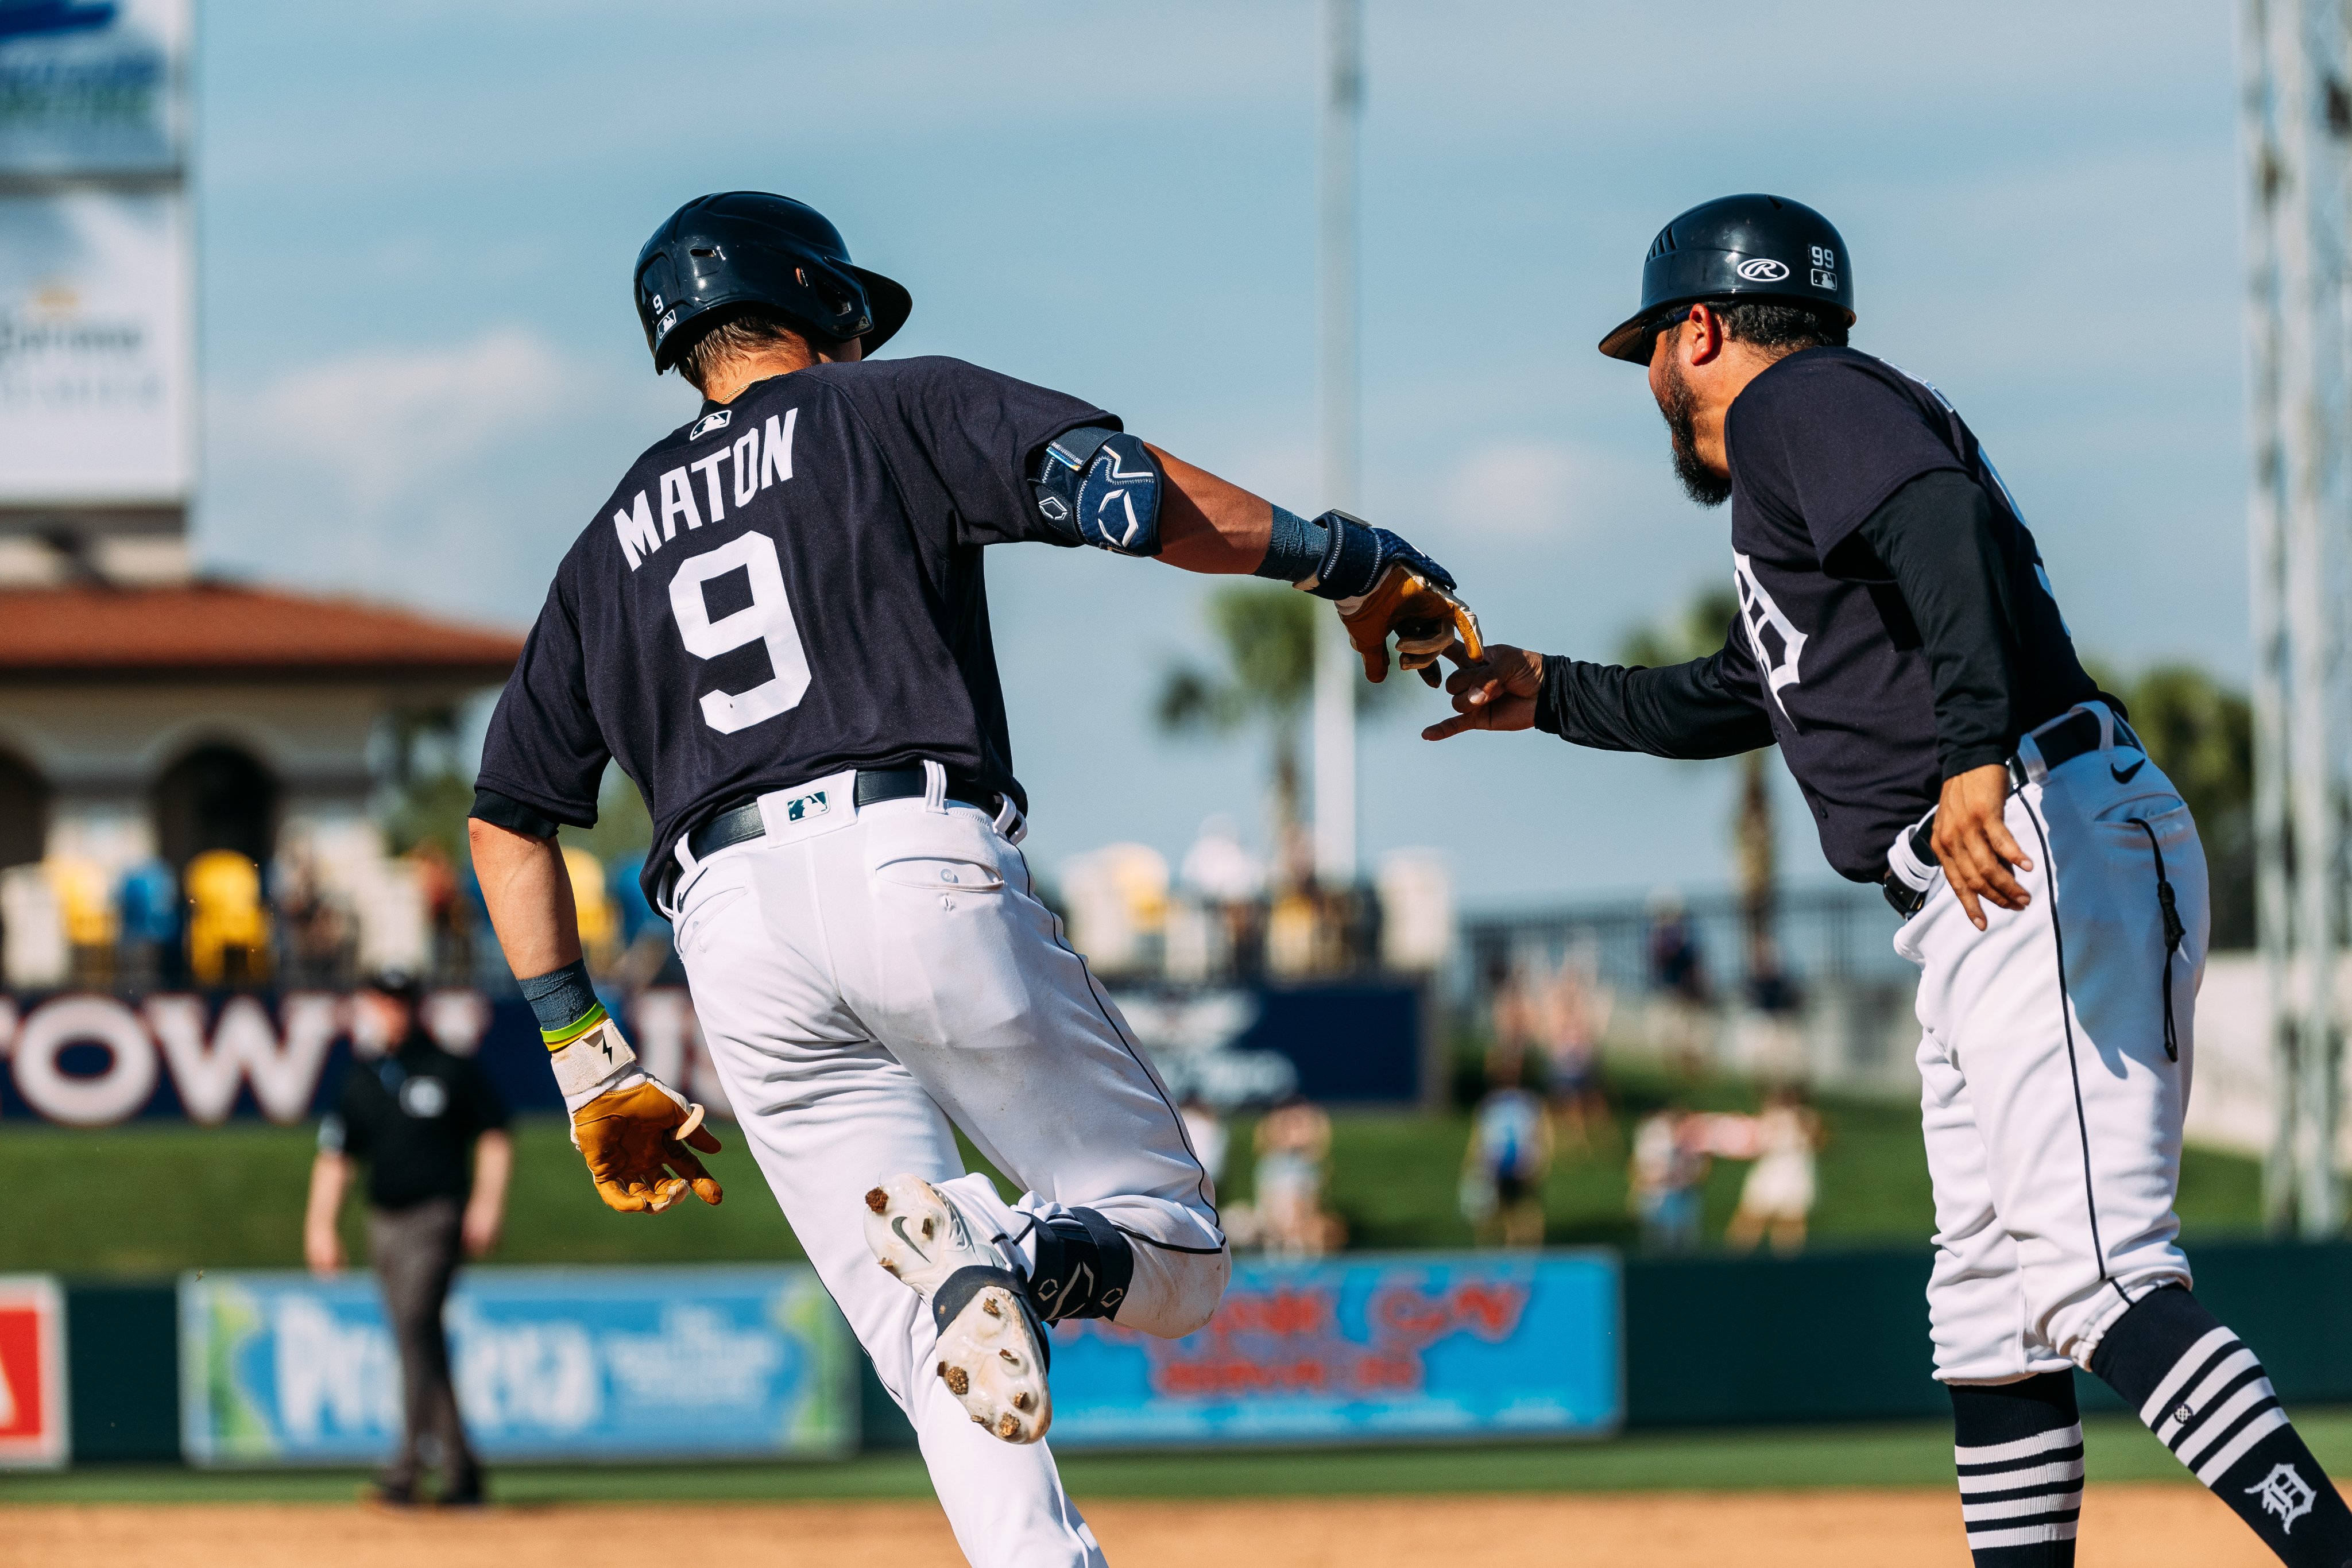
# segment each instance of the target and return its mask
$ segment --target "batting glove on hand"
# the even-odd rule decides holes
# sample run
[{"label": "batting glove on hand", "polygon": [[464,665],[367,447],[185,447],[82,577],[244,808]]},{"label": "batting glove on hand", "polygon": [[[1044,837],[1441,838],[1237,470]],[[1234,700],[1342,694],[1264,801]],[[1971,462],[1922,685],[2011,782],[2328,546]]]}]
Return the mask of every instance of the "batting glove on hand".
[{"label": "batting glove on hand", "polygon": [[1369,680],[1382,683],[1389,670],[1388,638],[1396,636],[1400,666],[1418,673],[1432,686],[1438,685],[1437,659],[1459,644],[1463,657],[1474,662],[1483,654],[1483,644],[1476,618],[1455,591],[1455,580],[1442,566],[1390,530],[1370,526],[1348,514],[1331,510],[1318,519],[1329,534],[1325,557],[1309,591],[1334,600],[1352,646],[1360,653]]},{"label": "batting glove on hand", "polygon": [[688,1191],[713,1207],[722,1202],[722,1188],[691,1150],[715,1154],[722,1145],[703,1124],[705,1111],[650,1076],[634,1075],[635,1081],[599,1094],[572,1114],[572,1141],[584,1157],[599,1197],[616,1211],[658,1213],[681,1201]]}]

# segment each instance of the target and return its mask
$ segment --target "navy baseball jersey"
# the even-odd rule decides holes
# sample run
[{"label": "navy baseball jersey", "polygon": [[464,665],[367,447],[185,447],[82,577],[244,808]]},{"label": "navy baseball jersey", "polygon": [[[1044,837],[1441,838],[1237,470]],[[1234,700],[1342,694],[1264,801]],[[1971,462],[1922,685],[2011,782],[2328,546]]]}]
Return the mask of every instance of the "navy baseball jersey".
[{"label": "navy baseball jersey", "polygon": [[1066,430],[1118,422],[1086,402],[947,358],[818,365],[758,383],[655,444],[636,462],[564,558],[488,727],[478,784],[567,824],[593,825],[601,775],[610,758],[637,783],[653,818],[656,845],[646,873],[648,895],[675,839],[718,806],[838,771],[939,760],[954,776],[1026,805],[1014,774],[984,594],[982,547],[1025,539],[1054,542],[1027,481],[1042,447]]},{"label": "navy baseball jersey", "polygon": [[2098,693],[2077,658],[2032,536],[2008,491],[1958,412],[1934,389],[1878,359],[1852,349],[1822,346],[1790,354],[1758,375],[1732,404],[1726,423],[1740,629],[1725,649],[1722,679],[1759,705],[1816,818],[1826,858],[1846,877],[1873,882],[1884,875],[1886,846],[1937,801],[1942,778],[1930,664],[1903,599],[1854,531],[1910,480],[1944,469],[1971,477],[1987,492],[2017,645],[2011,664],[2019,732]]}]

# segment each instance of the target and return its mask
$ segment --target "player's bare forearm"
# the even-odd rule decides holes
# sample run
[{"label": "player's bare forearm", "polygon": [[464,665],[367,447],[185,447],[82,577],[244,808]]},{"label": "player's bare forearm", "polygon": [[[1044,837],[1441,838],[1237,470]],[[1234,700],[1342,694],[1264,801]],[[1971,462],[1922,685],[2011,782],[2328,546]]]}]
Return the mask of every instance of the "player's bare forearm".
[{"label": "player's bare forearm", "polygon": [[571,965],[583,956],[570,879],[555,841],[533,838],[473,817],[467,821],[472,861],[488,911],[510,968],[519,978],[544,975]]},{"label": "player's bare forearm", "polygon": [[1981,931],[1988,924],[1981,902],[2011,911],[2026,908],[2031,899],[2011,873],[2011,867],[2030,872],[2033,864],[2010,831],[2004,818],[2011,780],[2005,764],[1991,764],[1948,778],[1943,784],[1932,834],[1933,849],[1969,919]]},{"label": "player's bare forearm", "polygon": [[467,1256],[479,1259],[495,1250],[501,1234],[508,1190],[513,1166],[513,1144],[510,1136],[503,1131],[492,1130],[482,1133],[476,1144],[473,1189],[462,1219],[462,1236]]},{"label": "player's bare forearm", "polygon": [[1146,443],[1160,466],[1164,481],[1160,519],[1161,547],[1159,559],[1181,570],[1206,574],[1236,575],[1253,572],[1265,559],[1271,534],[1273,507],[1269,501]]},{"label": "player's bare forearm", "polygon": [[322,1149],[314,1159],[306,1203],[304,1241],[306,1264],[316,1273],[330,1274],[341,1270],[345,1261],[337,1227],[348,1184],[349,1162],[343,1154]]},{"label": "player's bare forearm", "polygon": [[1502,644],[1487,643],[1481,659],[1462,664],[1445,682],[1456,716],[1423,729],[1423,739],[1440,740],[1472,730],[1522,730],[1533,727],[1536,703],[1544,677],[1544,655],[1535,652]]}]

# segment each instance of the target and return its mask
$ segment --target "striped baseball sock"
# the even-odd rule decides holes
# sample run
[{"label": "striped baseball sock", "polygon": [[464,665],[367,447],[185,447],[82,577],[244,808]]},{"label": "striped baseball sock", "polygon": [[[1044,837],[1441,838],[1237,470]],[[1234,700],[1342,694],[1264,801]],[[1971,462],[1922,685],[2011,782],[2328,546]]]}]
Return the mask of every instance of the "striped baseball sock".
[{"label": "striped baseball sock", "polygon": [[2342,1568],[2352,1560],[2352,1512],[2294,1428],[2254,1354],[2183,1288],[2171,1285],[2144,1296],[2110,1327],[2092,1358],[2092,1370],[2137,1409],[2141,1418],[2205,1486],[2234,1510],[2282,1561],[2294,1568]]},{"label": "striped baseball sock", "polygon": [[2055,1372],[2004,1385],[1950,1385],[1955,1418],[1957,1465],[1967,1536],[1976,1568],[2072,1568],[2083,1484],[2083,1438],[2071,1372]]}]

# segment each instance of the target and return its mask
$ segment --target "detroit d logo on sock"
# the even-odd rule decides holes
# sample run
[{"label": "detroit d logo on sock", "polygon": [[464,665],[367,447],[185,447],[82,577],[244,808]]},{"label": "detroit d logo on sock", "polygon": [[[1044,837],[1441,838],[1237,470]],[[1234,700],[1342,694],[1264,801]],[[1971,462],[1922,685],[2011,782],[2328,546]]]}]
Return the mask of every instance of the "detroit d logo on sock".
[{"label": "detroit d logo on sock", "polygon": [[2254,1486],[2244,1489],[2247,1494],[2260,1496],[2263,1511],[2282,1518],[2282,1534],[2290,1533],[2294,1521],[2310,1511],[2315,1500],[2315,1492],[2291,1464],[2280,1463],[2273,1467],[2267,1477]]}]

